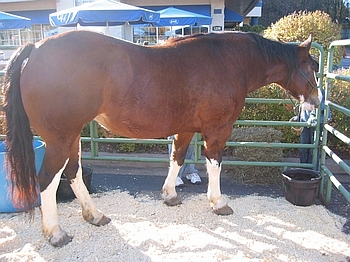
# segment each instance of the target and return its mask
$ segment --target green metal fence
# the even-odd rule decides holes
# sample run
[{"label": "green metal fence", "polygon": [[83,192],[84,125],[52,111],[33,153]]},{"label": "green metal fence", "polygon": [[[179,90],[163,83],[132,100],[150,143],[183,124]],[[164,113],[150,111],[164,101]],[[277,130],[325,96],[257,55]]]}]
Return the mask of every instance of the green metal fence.
[{"label": "green metal fence", "polygon": [[[338,189],[348,202],[350,202],[350,194],[334,175],[327,166],[325,161],[326,155],[330,158],[339,166],[349,175],[350,173],[350,168],[328,145],[328,135],[332,135],[347,145],[350,145],[350,138],[340,132],[334,128],[326,122],[323,127],[323,134],[321,156],[321,173],[323,178],[322,182],[320,186],[320,195],[323,201],[326,205],[330,203],[331,198],[332,184]],[[331,112],[337,111],[347,116],[350,116],[350,110],[329,100],[332,89],[332,81],[334,79],[343,81],[350,82],[350,76],[341,75],[333,72],[333,58],[334,50],[336,46],[350,46],[350,39],[345,40],[340,40],[332,42],[329,49],[327,64],[326,81],[325,95],[326,97],[325,101],[326,107],[324,114],[325,116],[329,115],[330,110]],[[324,189],[324,184],[326,184],[326,189]]]}]

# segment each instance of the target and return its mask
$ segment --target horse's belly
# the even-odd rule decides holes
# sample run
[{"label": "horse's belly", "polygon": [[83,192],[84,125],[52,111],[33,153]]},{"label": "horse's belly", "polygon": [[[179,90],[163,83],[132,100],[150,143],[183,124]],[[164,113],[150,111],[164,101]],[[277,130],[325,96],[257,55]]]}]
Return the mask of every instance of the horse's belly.
[{"label": "horse's belly", "polygon": [[123,120],[111,120],[99,114],[95,119],[101,126],[110,131],[123,137],[136,138],[144,139],[165,137],[173,134],[169,131],[162,127],[161,123],[154,125],[150,121],[147,123],[137,122],[125,119]]}]

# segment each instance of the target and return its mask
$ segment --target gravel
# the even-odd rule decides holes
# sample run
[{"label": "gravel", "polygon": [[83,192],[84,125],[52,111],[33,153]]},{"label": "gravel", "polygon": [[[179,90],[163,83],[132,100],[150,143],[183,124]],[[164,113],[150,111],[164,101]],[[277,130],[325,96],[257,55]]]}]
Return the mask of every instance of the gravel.
[{"label": "gravel", "polygon": [[346,219],[331,213],[321,205],[302,207],[294,206],[281,197],[277,198],[254,196],[231,198],[227,197],[235,214],[230,216],[218,216],[212,213],[205,194],[196,194],[184,197],[182,206],[172,207],[165,206],[160,199],[143,195],[132,196],[126,192],[114,191],[91,195],[99,209],[112,219],[111,223],[102,227],[95,227],[82,220],[80,204],[75,199],[71,202],[58,204],[60,224],[69,234],[74,236],[72,242],[61,248],[53,248],[41,234],[41,221],[40,210],[37,209],[34,219],[30,221],[29,216],[22,213],[0,213],[0,261],[121,261],[125,262],[144,261],[264,261],[350,261],[350,236],[341,231]]}]

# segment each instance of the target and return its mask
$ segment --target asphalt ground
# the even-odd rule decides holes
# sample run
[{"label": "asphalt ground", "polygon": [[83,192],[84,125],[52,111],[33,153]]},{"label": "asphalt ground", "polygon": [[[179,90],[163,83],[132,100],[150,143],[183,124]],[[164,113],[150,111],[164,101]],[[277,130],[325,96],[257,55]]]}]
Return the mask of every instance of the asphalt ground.
[{"label": "asphalt ground", "polygon": [[[91,182],[90,193],[98,193],[116,190],[127,191],[131,196],[143,195],[147,195],[157,199],[161,199],[161,190],[167,174],[168,165],[165,163],[124,162],[118,161],[86,160],[82,161],[83,166],[91,168],[93,172]],[[223,167],[221,178],[221,192],[232,198],[244,197],[249,195],[264,196],[275,198],[285,196],[285,190],[282,183],[282,175],[280,185],[270,185],[244,184],[233,180],[232,177],[225,172],[225,167]],[[350,234],[350,205],[342,194],[333,186],[331,202],[326,208],[329,212],[346,218],[347,220],[342,229],[343,233]],[[176,188],[180,199],[185,199],[188,195],[199,194],[207,194],[208,178],[206,172],[205,165],[196,165],[203,182],[198,185],[193,185],[184,178],[185,186]],[[336,176],[342,183],[345,188],[350,192],[350,176],[342,173],[337,173]],[[58,196],[58,201],[69,201],[72,199]],[[315,205],[323,205],[317,196],[315,200]],[[331,172],[340,172],[336,167],[331,168]]]}]

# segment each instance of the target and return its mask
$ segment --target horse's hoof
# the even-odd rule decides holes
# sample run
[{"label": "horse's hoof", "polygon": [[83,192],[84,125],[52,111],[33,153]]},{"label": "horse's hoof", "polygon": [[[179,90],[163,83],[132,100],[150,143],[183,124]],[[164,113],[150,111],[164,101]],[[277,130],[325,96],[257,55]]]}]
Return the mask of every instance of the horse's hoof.
[{"label": "horse's hoof", "polygon": [[111,219],[110,218],[105,216],[104,214],[103,216],[99,222],[98,223],[99,226],[103,226],[109,224],[107,223],[111,222]]},{"label": "horse's hoof", "polygon": [[213,212],[218,215],[232,215],[233,213],[232,207],[231,209],[228,205],[226,205],[217,209],[213,209]]},{"label": "horse's hoof", "polygon": [[99,222],[95,225],[98,226],[103,226],[111,222],[111,219],[107,217],[104,215],[103,215]]},{"label": "horse's hoof", "polygon": [[61,247],[67,244],[72,241],[73,237],[68,235],[64,232],[65,233],[58,237],[51,237],[49,241],[50,241],[51,245],[53,245],[55,247]]},{"label": "horse's hoof", "polygon": [[179,197],[173,197],[175,198],[166,199],[165,198],[164,203],[169,206],[176,206],[182,204],[182,203]]}]

